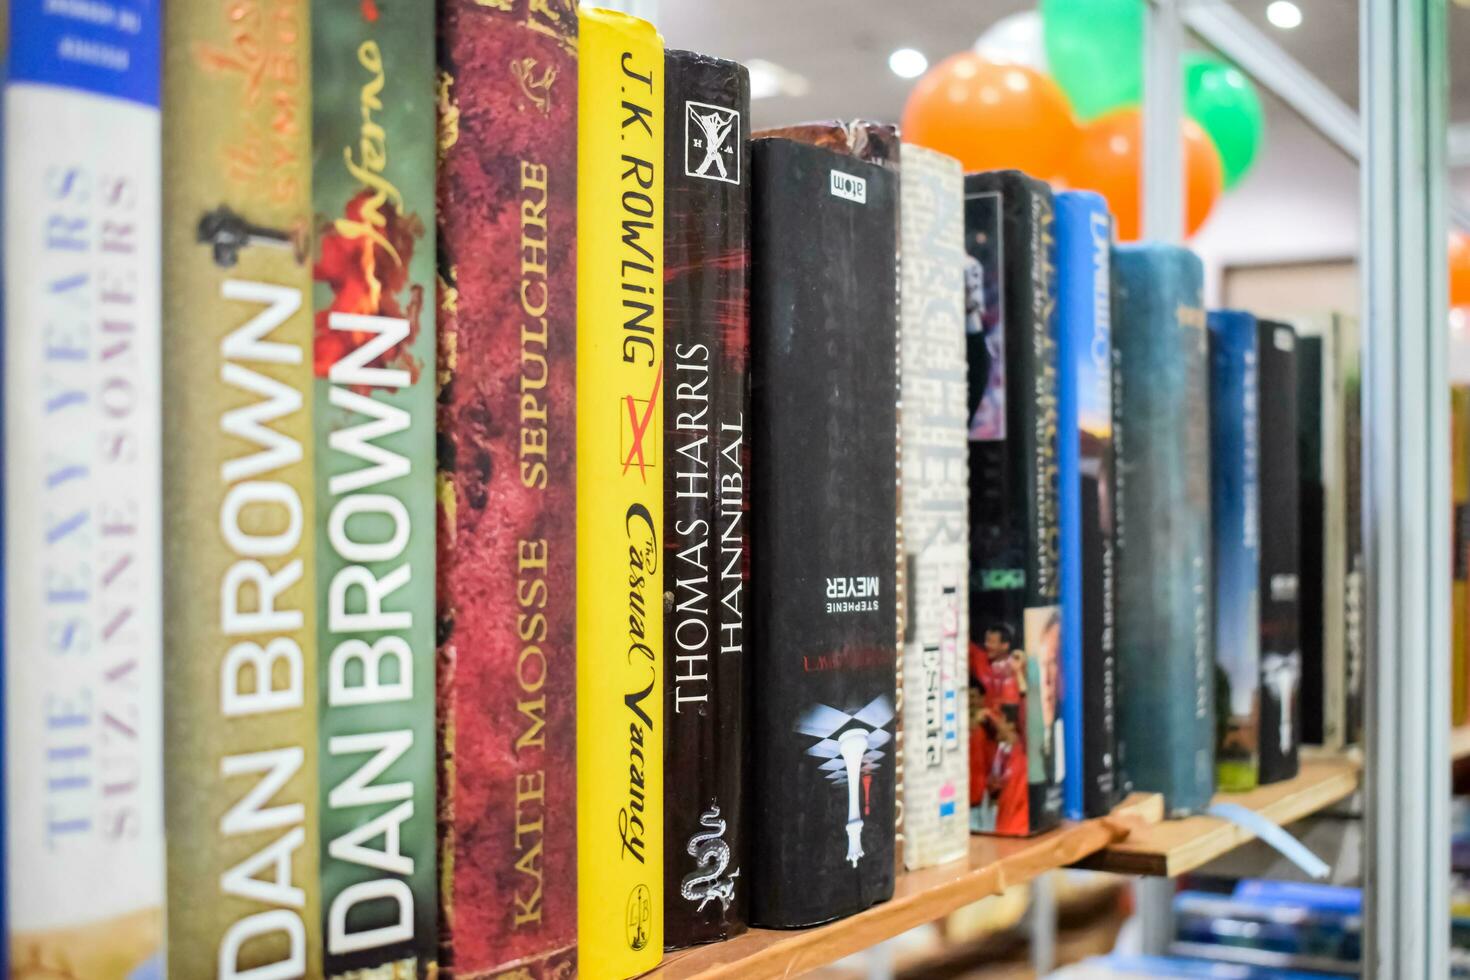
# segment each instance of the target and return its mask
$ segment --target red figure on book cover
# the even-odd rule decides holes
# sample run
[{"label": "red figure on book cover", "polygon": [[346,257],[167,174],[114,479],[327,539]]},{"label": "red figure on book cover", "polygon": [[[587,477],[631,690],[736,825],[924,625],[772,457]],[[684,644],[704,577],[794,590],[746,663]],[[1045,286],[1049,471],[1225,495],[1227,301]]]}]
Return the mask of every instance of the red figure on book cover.
[{"label": "red figure on book cover", "polygon": [[971,773],[984,774],[984,779],[972,778],[970,805],[986,814],[983,826],[971,828],[995,833],[1025,835],[1028,831],[1028,789],[1027,778],[1025,653],[1015,649],[1010,629],[997,624],[985,630],[983,647],[972,643],[970,649],[971,693]]}]

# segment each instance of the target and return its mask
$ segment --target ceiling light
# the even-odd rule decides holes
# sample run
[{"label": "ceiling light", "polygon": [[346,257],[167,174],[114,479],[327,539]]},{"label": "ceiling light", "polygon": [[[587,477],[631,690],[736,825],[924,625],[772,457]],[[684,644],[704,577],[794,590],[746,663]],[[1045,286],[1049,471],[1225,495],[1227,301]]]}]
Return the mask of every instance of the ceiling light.
[{"label": "ceiling light", "polygon": [[923,74],[928,69],[928,60],[922,52],[912,48],[901,48],[892,52],[889,58],[888,63],[892,72],[901,78],[908,79],[916,78]]},{"label": "ceiling light", "polygon": [[806,95],[810,89],[810,84],[806,78],[779,65],[763,59],[752,59],[744,63],[749,73],[750,87],[751,100],[783,96],[799,97]]},{"label": "ceiling light", "polygon": [[772,97],[779,94],[780,90],[779,74],[775,66],[767,62],[756,60],[745,63],[749,73],[750,87],[750,95],[753,100]]},{"label": "ceiling light", "polygon": [[1300,8],[1291,0],[1273,0],[1266,9],[1266,15],[1269,22],[1274,26],[1281,29],[1292,29],[1297,27],[1301,24],[1303,17]]}]

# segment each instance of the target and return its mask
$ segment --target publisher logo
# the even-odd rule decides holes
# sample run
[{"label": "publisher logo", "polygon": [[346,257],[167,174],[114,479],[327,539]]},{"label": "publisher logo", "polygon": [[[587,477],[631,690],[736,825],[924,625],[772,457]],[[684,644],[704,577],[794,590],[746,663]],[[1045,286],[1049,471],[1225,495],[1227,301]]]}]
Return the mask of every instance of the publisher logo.
[{"label": "publisher logo", "polygon": [[862,204],[866,203],[866,179],[834,170],[831,173],[831,195]]},{"label": "publisher logo", "polygon": [[686,176],[740,184],[740,113],[732,109],[692,101],[686,103]]},{"label": "publisher logo", "polygon": [[625,937],[629,948],[634,951],[640,951],[646,947],[650,939],[652,913],[651,896],[648,887],[639,883],[628,896],[626,908]]}]

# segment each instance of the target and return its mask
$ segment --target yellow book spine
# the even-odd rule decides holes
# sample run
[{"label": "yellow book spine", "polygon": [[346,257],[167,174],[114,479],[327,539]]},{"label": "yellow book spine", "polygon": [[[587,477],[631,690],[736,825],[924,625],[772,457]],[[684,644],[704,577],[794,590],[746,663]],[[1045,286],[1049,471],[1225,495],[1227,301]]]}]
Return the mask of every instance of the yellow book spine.
[{"label": "yellow book spine", "polygon": [[663,685],[662,452],[664,57],[662,40],[650,23],[620,13],[588,9],[581,15],[578,204],[577,483],[578,776],[579,968],[584,980],[631,977],[657,965],[663,952]]}]

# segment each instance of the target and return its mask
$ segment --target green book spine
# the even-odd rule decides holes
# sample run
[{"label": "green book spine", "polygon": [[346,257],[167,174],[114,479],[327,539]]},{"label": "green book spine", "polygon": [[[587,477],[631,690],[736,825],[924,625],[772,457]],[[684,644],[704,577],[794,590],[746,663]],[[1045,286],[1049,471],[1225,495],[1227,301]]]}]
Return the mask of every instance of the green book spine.
[{"label": "green book spine", "polygon": [[314,377],[321,882],[324,973],[335,978],[432,976],[436,955],[435,747],[434,326],[433,318],[435,134],[433,5],[320,0],[312,5],[314,281]]}]

